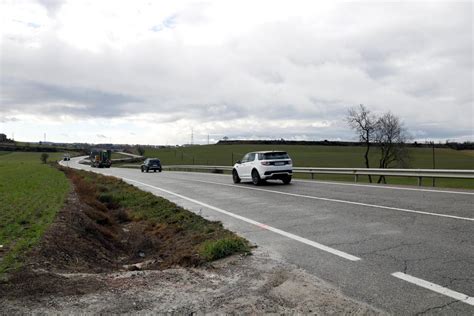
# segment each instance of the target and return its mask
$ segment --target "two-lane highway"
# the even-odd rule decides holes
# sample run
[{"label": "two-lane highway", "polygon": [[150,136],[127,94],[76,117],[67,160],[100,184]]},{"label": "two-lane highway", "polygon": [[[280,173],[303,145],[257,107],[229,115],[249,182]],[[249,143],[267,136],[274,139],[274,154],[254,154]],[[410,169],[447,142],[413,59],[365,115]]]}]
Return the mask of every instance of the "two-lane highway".
[{"label": "two-lane highway", "polygon": [[182,206],[213,220],[220,220],[229,228],[261,247],[267,248],[284,259],[329,282],[350,296],[395,314],[438,313],[474,315],[474,191],[437,190],[381,186],[358,185],[311,181],[295,181],[289,186],[273,183],[257,187],[246,183],[235,185],[227,175],[175,172],[143,173],[135,169],[99,169],[77,164],[78,159],[72,159],[70,166],[119,177],[138,187],[169,199]]}]

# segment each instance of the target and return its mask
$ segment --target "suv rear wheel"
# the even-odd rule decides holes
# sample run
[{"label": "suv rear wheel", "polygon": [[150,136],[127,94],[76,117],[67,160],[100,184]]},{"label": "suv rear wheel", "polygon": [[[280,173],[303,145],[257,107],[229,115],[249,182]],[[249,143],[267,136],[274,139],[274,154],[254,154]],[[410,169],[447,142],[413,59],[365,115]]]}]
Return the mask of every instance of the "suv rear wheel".
[{"label": "suv rear wheel", "polygon": [[263,182],[262,181],[258,172],[255,168],[253,171],[252,169],[252,181],[254,185],[259,185]]},{"label": "suv rear wheel", "polygon": [[141,169],[141,172],[144,172],[144,167],[142,165]]},{"label": "suv rear wheel", "polygon": [[234,169],[232,173],[233,182],[236,184],[240,183],[241,181],[240,177],[238,175],[237,171]]}]

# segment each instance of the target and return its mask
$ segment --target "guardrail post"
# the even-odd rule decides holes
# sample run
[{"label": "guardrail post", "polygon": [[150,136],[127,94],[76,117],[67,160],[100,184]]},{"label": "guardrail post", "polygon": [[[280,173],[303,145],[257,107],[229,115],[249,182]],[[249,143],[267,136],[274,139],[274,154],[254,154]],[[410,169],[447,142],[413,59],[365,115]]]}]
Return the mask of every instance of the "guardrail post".
[{"label": "guardrail post", "polygon": [[356,183],[358,182],[358,174],[355,174],[354,177],[355,184]]},{"label": "guardrail post", "polygon": [[314,174],[315,173],[311,172],[311,179],[315,180],[314,179]]},{"label": "guardrail post", "polygon": [[418,186],[422,186],[422,177],[418,177]]}]

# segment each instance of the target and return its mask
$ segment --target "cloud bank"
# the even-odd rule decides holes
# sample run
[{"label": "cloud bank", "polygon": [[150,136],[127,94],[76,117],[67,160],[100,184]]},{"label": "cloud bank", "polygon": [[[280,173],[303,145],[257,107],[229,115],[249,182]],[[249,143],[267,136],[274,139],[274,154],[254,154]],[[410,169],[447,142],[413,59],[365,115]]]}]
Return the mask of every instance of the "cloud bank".
[{"label": "cloud bank", "polygon": [[353,135],[343,120],[348,107],[363,103],[376,112],[391,111],[400,116],[415,139],[473,140],[473,101],[472,2],[466,2],[414,2],[384,3],[377,2],[305,1],[286,2],[270,1],[213,1],[205,2],[183,1],[42,1],[35,2],[2,1],[1,61],[0,128],[32,138],[45,130],[58,141],[98,141],[98,134],[115,142],[186,143],[192,127],[198,141],[205,142],[209,133],[212,140],[227,136],[233,138],[340,139],[352,139]]}]

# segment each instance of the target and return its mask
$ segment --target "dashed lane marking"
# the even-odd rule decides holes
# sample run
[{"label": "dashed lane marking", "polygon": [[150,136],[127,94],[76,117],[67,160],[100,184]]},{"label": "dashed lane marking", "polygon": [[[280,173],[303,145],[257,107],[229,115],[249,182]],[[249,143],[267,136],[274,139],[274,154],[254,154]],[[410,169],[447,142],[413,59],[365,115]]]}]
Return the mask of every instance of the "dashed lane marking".
[{"label": "dashed lane marking", "polygon": [[452,298],[464,303],[474,306],[474,298],[462,293],[454,291],[436,284],[404,273],[400,272],[396,272],[391,274],[393,276],[400,279],[419,286],[424,288],[435,292]]},{"label": "dashed lane marking", "polygon": [[180,179],[169,177],[170,179],[191,181],[210,184],[213,184],[221,186],[225,186],[242,189],[259,191],[304,198],[347,204],[363,206],[367,207],[383,209],[387,210],[418,214],[425,215],[442,217],[460,220],[474,221],[474,218],[464,217],[446,214],[421,211],[407,209],[387,206],[371,204],[359,202],[343,200],[327,198],[286,192],[272,190],[245,186],[241,185],[230,184],[208,181],[192,179]]}]

